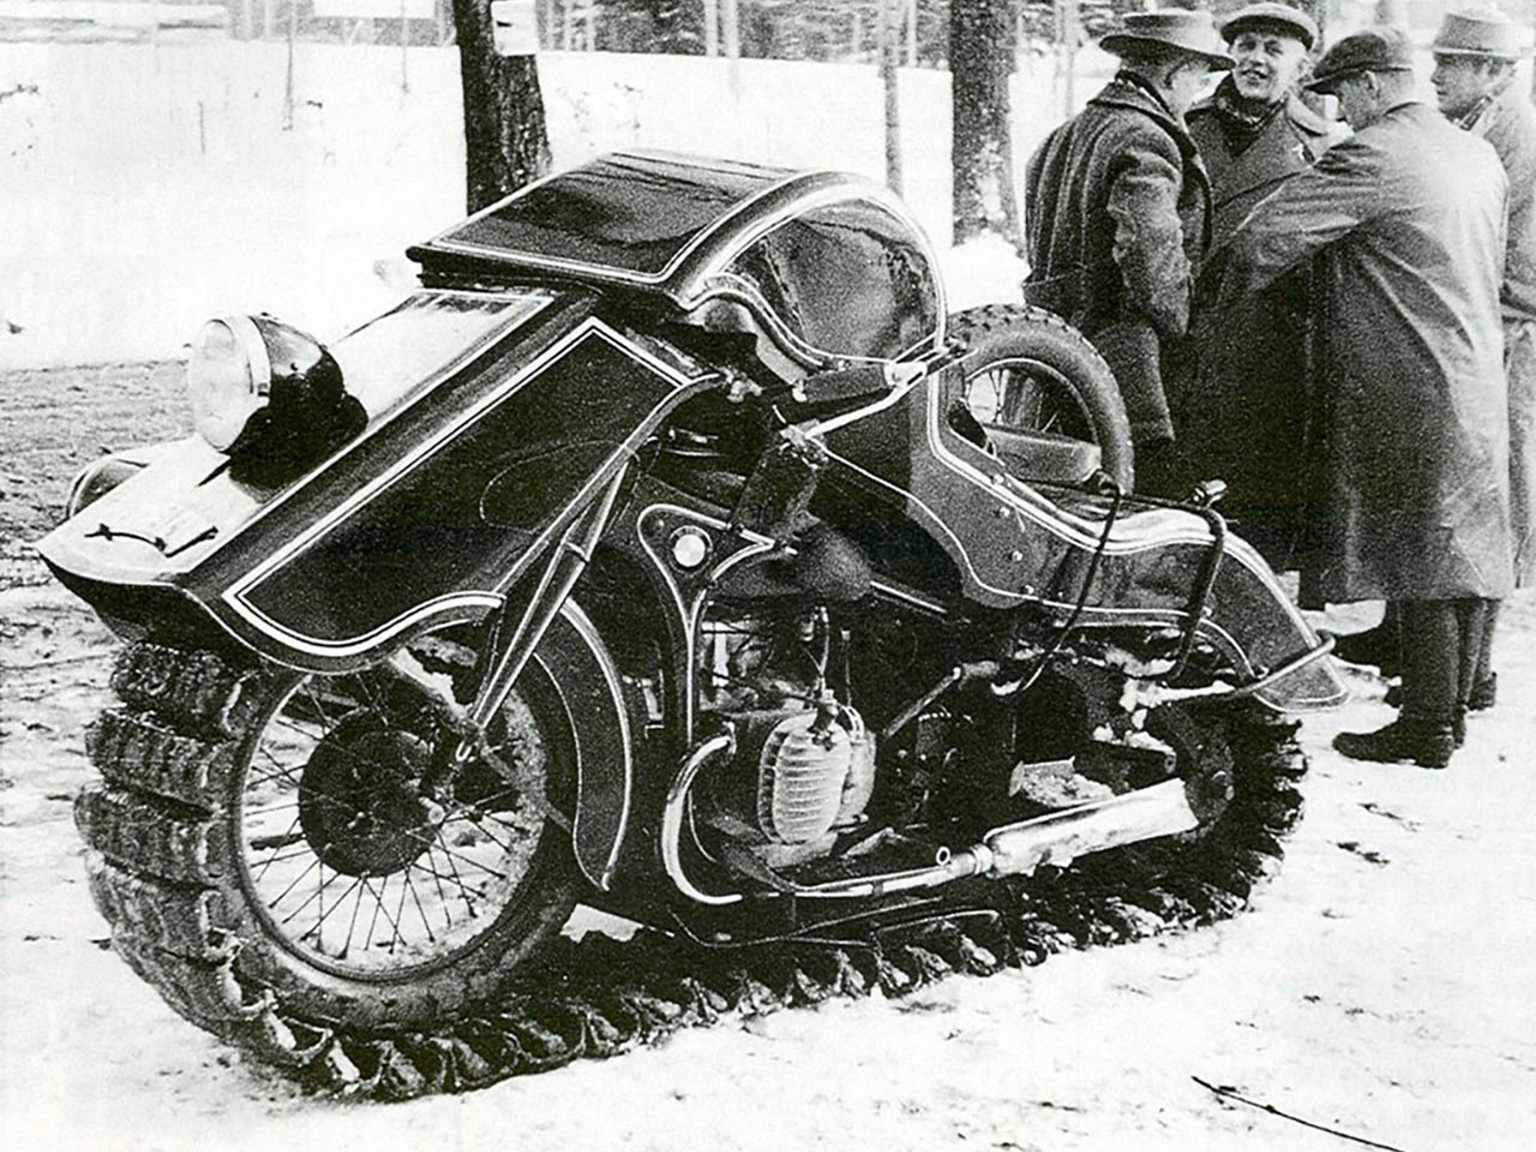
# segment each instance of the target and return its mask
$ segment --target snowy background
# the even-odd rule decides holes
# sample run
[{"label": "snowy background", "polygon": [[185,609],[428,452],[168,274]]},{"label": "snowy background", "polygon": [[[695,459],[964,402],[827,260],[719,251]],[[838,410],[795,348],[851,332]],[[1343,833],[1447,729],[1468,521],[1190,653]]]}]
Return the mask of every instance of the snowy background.
[{"label": "snowy background", "polygon": [[[0,367],[175,356],[208,315],[265,309],[327,338],[385,309],[409,287],[415,270],[402,253],[464,215],[461,103],[457,49],[299,43],[294,54],[292,127],[286,129],[288,49],[284,44],[202,39],[155,44],[0,44],[0,157],[0,317],[22,330],[8,334],[0,319]],[[568,167],[606,150],[635,146],[711,154],[792,167],[832,167],[884,179],[883,88],[873,65],[547,51],[538,58],[556,168]],[[949,73],[903,68],[900,78],[905,197],[940,249],[950,240]],[[1018,163],[1056,120],[1061,106],[1048,60],[1036,59],[1014,77]],[[1017,297],[1018,269],[983,277],[975,256],[965,256],[951,289],[958,305]],[[1093,49],[1075,89],[1085,98],[1114,63]]]}]

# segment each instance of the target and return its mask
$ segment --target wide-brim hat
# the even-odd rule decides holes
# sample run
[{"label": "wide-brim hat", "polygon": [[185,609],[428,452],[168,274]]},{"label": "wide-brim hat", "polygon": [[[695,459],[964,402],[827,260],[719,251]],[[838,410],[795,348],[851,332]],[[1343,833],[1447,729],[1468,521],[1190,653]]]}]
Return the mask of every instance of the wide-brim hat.
[{"label": "wide-brim hat", "polygon": [[1309,50],[1317,44],[1320,34],[1316,22],[1303,10],[1284,3],[1266,2],[1248,5],[1222,18],[1218,24],[1219,32],[1229,45],[1245,29],[1271,29],[1296,38]]},{"label": "wide-brim hat", "polygon": [[1231,68],[1233,63],[1208,14],[1186,9],[1163,9],[1129,13],[1123,17],[1122,28],[1101,38],[1099,46],[1112,55],[1147,46],[1159,46],[1206,60],[1212,68],[1223,69]]},{"label": "wide-brim hat", "polygon": [[1320,93],[1333,93],[1339,81],[1364,72],[1410,72],[1414,69],[1412,47],[1405,34],[1396,28],[1379,28],[1355,33],[1341,39],[1329,48],[1317,65],[1311,77],[1304,85],[1309,90]]},{"label": "wide-brim hat", "polygon": [[1507,60],[1514,60],[1526,54],[1522,29],[1501,12],[1481,10],[1446,14],[1431,47],[1435,55],[1455,55]]}]

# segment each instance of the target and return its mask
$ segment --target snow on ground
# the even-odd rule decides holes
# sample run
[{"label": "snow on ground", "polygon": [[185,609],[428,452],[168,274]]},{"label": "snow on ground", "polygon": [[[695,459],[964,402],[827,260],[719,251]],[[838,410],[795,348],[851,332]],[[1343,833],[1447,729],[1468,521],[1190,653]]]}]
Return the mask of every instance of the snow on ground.
[{"label": "snow on ground", "polygon": [[[457,1096],[397,1105],[344,1105],[304,1097],[182,1021],[100,944],[108,931],[90,906],[68,801],[87,774],[80,730],[104,700],[107,634],[58,587],[0,590],[5,675],[0,734],[0,1135],[8,1148],[123,1152],[368,1147],[396,1149],[706,1149],[769,1152],[818,1147],[924,1152],[944,1148],[1103,1152],[1316,1152],[1348,1146],[1335,1137],[1210,1093],[1194,1076],[1305,1119],[1403,1150],[1456,1149],[1521,1152],[1536,1146],[1536,851],[1531,831],[1536,695],[1536,602],[1513,604],[1505,625],[1498,710],[1473,720],[1468,744],[1448,772],[1346,762],[1327,746],[1333,732],[1384,722],[1380,682],[1354,674],[1358,701],[1303,728],[1314,769],[1303,785],[1309,807],[1278,874],[1235,921],[1178,937],[1055,957],[1042,967],[983,979],[953,978],[903,1001],[840,1002],[683,1033],[661,1046]],[[1354,610],[1331,617],[1349,628],[1366,621]]]},{"label": "snow on ground", "polygon": [[[1469,743],[1448,772],[1348,763],[1327,747],[1333,732],[1384,723],[1380,682],[1359,674],[1355,703],[1306,724],[1308,808],[1280,872],[1236,921],[1180,937],[1057,957],[1038,970],[945,982],[906,1001],[839,1003],[682,1034],[661,1047],[454,1097],[394,1106],[347,1106],[303,1097],[180,1020],[112,954],[86,892],[69,802],[87,774],[81,730],[104,701],[108,636],[57,586],[0,589],[0,1142],[22,1150],[392,1149],[908,1149],[1309,1151],[1350,1146],[1339,1138],[1209,1093],[1195,1076],[1314,1122],[1406,1150],[1536,1148],[1536,803],[1536,605],[1526,598],[1506,612],[1499,709],[1473,721]],[[0,365],[168,354],[211,312],[267,307],[328,334],[387,305],[410,281],[402,249],[458,216],[460,168],[452,53],[411,50],[403,92],[398,51],[305,46],[298,57],[293,131],[280,130],[285,68],[280,46],[227,45],[213,62],[164,46],[0,46],[4,83],[38,88],[0,103],[0,316]],[[557,163],[633,143],[879,173],[878,91],[869,69],[800,69],[551,54],[543,62]],[[947,236],[947,91],[933,75],[903,76],[909,200],[941,243]],[[946,254],[953,308],[1016,297],[1019,267],[1005,247],[985,240]],[[1026,143],[1057,118],[1043,65],[1016,102]],[[1350,628],[1370,622],[1367,607],[1330,616]]]}]

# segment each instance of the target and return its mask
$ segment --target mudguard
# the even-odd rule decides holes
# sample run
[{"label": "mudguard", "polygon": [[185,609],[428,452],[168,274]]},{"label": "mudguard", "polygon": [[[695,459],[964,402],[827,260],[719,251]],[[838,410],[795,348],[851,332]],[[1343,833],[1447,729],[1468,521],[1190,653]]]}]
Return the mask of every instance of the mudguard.
[{"label": "mudguard", "polygon": [[960,382],[950,366],[851,412],[810,424],[804,432],[825,443],[833,466],[925,531],[952,567],[964,598],[1000,610],[1032,604],[1063,617],[1081,608],[1079,626],[1189,630],[1226,654],[1242,681],[1232,688],[1278,711],[1308,711],[1333,707],[1348,697],[1348,689],[1326,655],[1328,649],[1289,599],[1270,568],[1253,547],[1225,530],[1220,517],[1191,507],[1157,506],[1128,496],[1118,503],[1078,487],[1053,488],[1011,476],[1000,457],[954,428],[944,416]]}]

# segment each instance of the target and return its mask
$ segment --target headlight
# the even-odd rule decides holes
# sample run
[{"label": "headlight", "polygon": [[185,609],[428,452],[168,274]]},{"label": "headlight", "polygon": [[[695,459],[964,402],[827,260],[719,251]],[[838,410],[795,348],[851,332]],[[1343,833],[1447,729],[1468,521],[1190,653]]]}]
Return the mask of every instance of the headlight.
[{"label": "headlight", "polygon": [[197,431],[214,447],[222,451],[230,448],[252,414],[264,406],[271,392],[271,366],[265,344],[251,317],[240,316],[208,321],[197,335],[187,367],[187,388]]},{"label": "headlight", "polygon": [[207,322],[194,342],[187,369],[188,392],[197,430],[214,447],[225,452],[235,445],[255,413],[266,409],[270,419],[301,435],[312,421],[326,422],[345,395],[340,367],[323,345],[312,336],[266,315],[227,317]]}]

